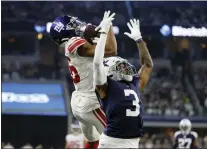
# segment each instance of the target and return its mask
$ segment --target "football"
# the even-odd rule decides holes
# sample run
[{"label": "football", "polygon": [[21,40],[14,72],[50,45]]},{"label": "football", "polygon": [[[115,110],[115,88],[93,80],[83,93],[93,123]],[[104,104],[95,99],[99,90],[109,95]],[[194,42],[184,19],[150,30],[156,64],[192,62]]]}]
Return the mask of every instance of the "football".
[{"label": "football", "polygon": [[95,30],[96,26],[91,24],[90,24],[86,26],[84,33],[84,38],[89,42],[92,44],[94,44],[92,42],[94,38],[95,37],[99,37],[99,33],[96,31]]}]

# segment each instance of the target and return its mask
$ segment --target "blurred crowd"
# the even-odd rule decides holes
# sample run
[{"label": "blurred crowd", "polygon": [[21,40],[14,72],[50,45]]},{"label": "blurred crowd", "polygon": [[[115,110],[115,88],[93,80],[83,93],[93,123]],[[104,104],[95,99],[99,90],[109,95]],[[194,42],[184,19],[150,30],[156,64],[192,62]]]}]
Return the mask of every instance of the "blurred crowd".
[{"label": "blurred crowd", "polygon": [[60,70],[57,70],[55,66],[50,65],[46,65],[39,62],[33,63],[31,63],[21,64],[16,61],[14,61],[10,63],[2,63],[2,80],[4,81],[8,81],[12,80],[15,81],[31,79],[31,80],[35,79],[42,80],[51,80],[60,79],[59,73],[60,75]]},{"label": "blurred crowd", "polygon": [[196,69],[195,72],[194,76],[195,80],[195,86],[196,90],[195,88],[198,97],[200,101],[200,104],[204,106],[204,110],[207,114],[207,69]]},{"label": "blurred crowd", "polygon": [[[139,148],[149,148],[154,149],[152,148],[157,149],[157,148],[162,149],[167,149],[172,148],[174,140],[173,140],[174,138],[170,136],[166,136],[165,134],[161,133],[156,133],[158,134],[152,133],[153,134],[145,133],[144,137],[140,139],[140,143]],[[199,148],[206,148],[207,146],[207,135],[203,137],[199,137],[198,140],[198,144]]]},{"label": "blurred crowd", "polygon": [[[31,143],[27,143],[25,144],[21,147],[19,148],[22,149],[43,149],[43,146],[41,144],[36,146],[35,147],[30,144]],[[12,143],[8,142],[6,143],[2,142],[2,147],[0,148],[5,149],[15,149],[16,148]],[[52,146],[50,149],[54,149]]]},{"label": "blurred crowd", "polygon": [[[147,114],[154,115],[163,115],[170,116],[168,115],[179,116],[177,115],[184,116],[192,116],[196,115],[194,107],[193,108],[194,103],[190,100],[190,96],[189,94],[185,89],[181,82],[181,75],[180,77],[181,72],[174,73],[171,69],[165,68],[160,68],[162,69],[154,70],[152,74],[152,75],[143,95],[143,101],[145,106],[145,110]],[[196,92],[198,97],[200,101],[200,105],[203,106],[205,113],[207,109],[207,83],[206,79],[207,75],[207,69],[195,69],[194,79],[195,81]]]},{"label": "blurred crowd", "polygon": [[[139,148],[143,148],[158,149],[168,149],[172,148],[174,140],[173,135],[171,136],[169,136],[163,133],[145,133],[143,137],[140,140]],[[44,145],[40,144],[35,146],[29,143],[27,143],[20,147],[20,149],[43,149],[44,147]],[[207,148],[207,135],[202,137],[199,136],[198,139],[198,147],[201,148]],[[2,149],[15,149],[15,146],[11,143],[10,142],[4,143],[3,141],[2,145]],[[62,149],[62,147],[55,147],[52,145],[50,145],[49,149],[58,149]]]},{"label": "blurred crowd", "polygon": [[[26,20],[30,22],[45,21],[51,21],[57,16],[65,14],[69,14],[78,16],[87,21],[97,24],[101,21],[101,16],[105,10],[113,10],[116,14],[116,19],[114,20],[114,24],[119,25],[125,24],[126,20],[130,17],[137,17],[140,19],[140,23],[146,25],[160,25],[164,24],[185,25],[206,25],[207,19],[206,12],[207,14],[207,6],[205,2],[198,2],[200,3],[190,1],[190,2],[184,1],[186,2],[142,2],[134,1],[130,2],[120,1],[121,2],[113,1],[104,2],[102,1],[95,1],[71,2],[66,2],[52,1],[54,2],[44,1],[39,2],[33,1],[23,2],[2,2],[2,21],[19,21]],[[84,14],[84,17],[81,15]]]},{"label": "blurred crowd", "polygon": [[176,74],[173,74],[172,70],[171,70],[167,68],[163,68],[156,70],[153,71],[152,75],[143,95],[143,100],[145,107],[145,112],[150,115],[156,115],[177,116],[191,116],[195,115],[194,109],[193,108],[193,104],[190,99],[187,92],[184,89],[179,78]]}]

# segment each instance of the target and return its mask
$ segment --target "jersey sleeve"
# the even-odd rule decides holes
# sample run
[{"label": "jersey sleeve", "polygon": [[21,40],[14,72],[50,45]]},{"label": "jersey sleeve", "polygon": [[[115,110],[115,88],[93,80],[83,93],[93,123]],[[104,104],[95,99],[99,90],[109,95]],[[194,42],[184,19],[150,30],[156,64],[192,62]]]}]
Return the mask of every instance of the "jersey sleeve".
[{"label": "jersey sleeve", "polygon": [[74,37],[70,39],[67,43],[65,47],[65,55],[68,56],[68,55],[73,53],[76,52],[79,47],[87,42],[85,39],[78,37]]},{"label": "jersey sleeve", "polygon": [[196,132],[192,131],[191,133],[194,137],[196,140],[198,138],[198,134]]},{"label": "jersey sleeve", "polygon": [[177,139],[177,136],[182,133],[180,131],[176,131],[174,134],[174,139]]}]

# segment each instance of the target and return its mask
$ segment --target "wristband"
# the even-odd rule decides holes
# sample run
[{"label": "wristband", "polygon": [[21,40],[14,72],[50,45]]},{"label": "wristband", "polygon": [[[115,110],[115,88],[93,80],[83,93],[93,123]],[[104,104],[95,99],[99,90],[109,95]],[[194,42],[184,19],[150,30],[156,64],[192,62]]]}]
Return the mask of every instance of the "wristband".
[{"label": "wristband", "polygon": [[106,34],[107,36],[107,33],[105,32],[99,32],[102,34]]},{"label": "wristband", "polygon": [[138,43],[142,41],[142,38],[135,40],[137,44]]}]

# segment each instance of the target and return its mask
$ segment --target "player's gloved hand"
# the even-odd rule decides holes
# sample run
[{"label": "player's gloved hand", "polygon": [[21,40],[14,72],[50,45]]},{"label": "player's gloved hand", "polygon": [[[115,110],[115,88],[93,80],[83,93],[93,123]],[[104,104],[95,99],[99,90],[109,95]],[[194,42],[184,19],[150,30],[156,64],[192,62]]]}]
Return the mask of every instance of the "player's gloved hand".
[{"label": "player's gloved hand", "polygon": [[101,33],[103,33],[103,32],[107,34],[109,31],[110,27],[112,23],[111,24],[112,20],[114,20],[115,13],[114,13],[110,15],[110,11],[105,11],[103,19],[99,25],[99,26],[95,28],[95,31],[97,31]]},{"label": "player's gloved hand", "polygon": [[140,27],[139,20],[134,19],[130,19],[130,24],[128,21],[127,25],[131,32],[132,33],[125,32],[124,34],[128,36],[130,38],[136,41],[138,41],[142,39],[141,32],[140,31]]}]

